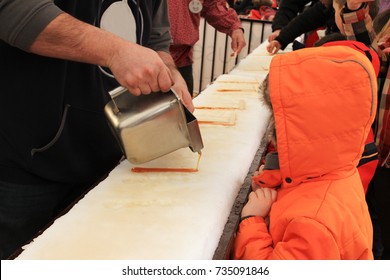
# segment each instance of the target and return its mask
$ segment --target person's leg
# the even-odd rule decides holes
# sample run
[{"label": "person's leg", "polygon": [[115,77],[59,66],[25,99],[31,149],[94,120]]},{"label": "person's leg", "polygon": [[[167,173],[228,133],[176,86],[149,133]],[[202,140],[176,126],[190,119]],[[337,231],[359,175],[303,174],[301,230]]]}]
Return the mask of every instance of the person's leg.
[{"label": "person's leg", "polygon": [[192,97],[193,95],[193,70],[192,65],[187,66],[178,68],[179,71],[183,77],[187,84],[188,89]]},{"label": "person's leg", "polygon": [[375,192],[376,207],[380,225],[382,244],[384,249],[382,255],[382,259],[390,260],[390,168],[378,167],[374,176]]},{"label": "person's leg", "polygon": [[74,187],[51,183],[40,185],[22,185],[0,182],[0,259],[7,259],[24,245],[37,235],[38,232],[46,227],[66,207],[84,191],[82,187],[77,190]]}]

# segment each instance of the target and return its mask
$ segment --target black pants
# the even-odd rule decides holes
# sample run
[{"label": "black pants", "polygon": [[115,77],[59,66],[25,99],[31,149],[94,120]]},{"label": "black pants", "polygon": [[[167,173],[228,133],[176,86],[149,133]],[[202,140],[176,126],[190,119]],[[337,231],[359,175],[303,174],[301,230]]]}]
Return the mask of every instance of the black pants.
[{"label": "black pants", "polygon": [[37,235],[38,232],[50,224],[61,213],[71,204],[76,200],[86,191],[87,187],[79,187],[60,184],[50,183],[39,185],[25,185],[8,183],[0,181],[0,259],[7,259],[24,245]]},{"label": "black pants", "polygon": [[179,71],[183,77],[186,82],[188,89],[192,97],[193,95],[193,70],[192,65],[187,66],[178,68]]},{"label": "black pants", "polygon": [[390,168],[378,167],[372,180],[369,185],[366,197],[369,207],[373,222],[374,230],[374,255],[379,253],[381,251],[381,256],[375,256],[385,260],[390,260]]}]

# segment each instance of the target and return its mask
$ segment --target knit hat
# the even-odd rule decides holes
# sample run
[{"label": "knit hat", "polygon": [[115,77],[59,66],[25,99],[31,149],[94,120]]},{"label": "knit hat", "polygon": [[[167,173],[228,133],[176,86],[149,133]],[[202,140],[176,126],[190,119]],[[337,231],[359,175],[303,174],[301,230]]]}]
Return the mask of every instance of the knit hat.
[{"label": "knit hat", "polygon": [[340,41],[333,41],[323,44],[323,46],[347,46],[352,48],[366,55],[367,57],[371,62],[375,71],[376,75],[377,76],[378,76],[380,68],[380,62],[378,54],[372,49],[364,44],[360,42],[352,40],[344,40]]}]

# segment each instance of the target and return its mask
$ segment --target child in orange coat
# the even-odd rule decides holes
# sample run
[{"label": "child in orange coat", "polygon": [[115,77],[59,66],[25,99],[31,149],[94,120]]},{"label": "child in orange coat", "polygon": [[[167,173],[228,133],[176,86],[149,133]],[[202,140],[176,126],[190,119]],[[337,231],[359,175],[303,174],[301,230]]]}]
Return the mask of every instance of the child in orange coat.
[{"label": "child in orange coat", "polygon": [[376,76],[372,65],[366,56],[351,48],[336,46],[305,49],[277,56],[272,59],[269,75],[264,84],[265,101],[268,99],[274,115],[276,146],[277,153],[268,153],[264,170],[253,178],[257,188],[249,196],[249,201],[243,208],[241,221],[234,244],[234,259],[373,259],[372,250],[372,226],[360,177],[356,167],[364,148],[364,144],[375,116],[376,108]]}]

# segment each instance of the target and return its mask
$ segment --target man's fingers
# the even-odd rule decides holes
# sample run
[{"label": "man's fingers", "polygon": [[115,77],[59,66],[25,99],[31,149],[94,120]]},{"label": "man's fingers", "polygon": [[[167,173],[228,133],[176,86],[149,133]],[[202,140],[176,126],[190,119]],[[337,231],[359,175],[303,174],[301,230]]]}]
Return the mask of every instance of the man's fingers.
[{"label": "man's fingers", "polygon": [[157,79],[158,87],[160,91],[166,92],[170,90],[170,89],[174,84],[172,77],[168,68],[166,67],[158,74]]},{"label": "man's fingers", "polygon": [[139,88],[142,94],[146,95],[151,93],[152,91],[152,90],[149,84],[142,84],[138,86],[140,87]]}]

